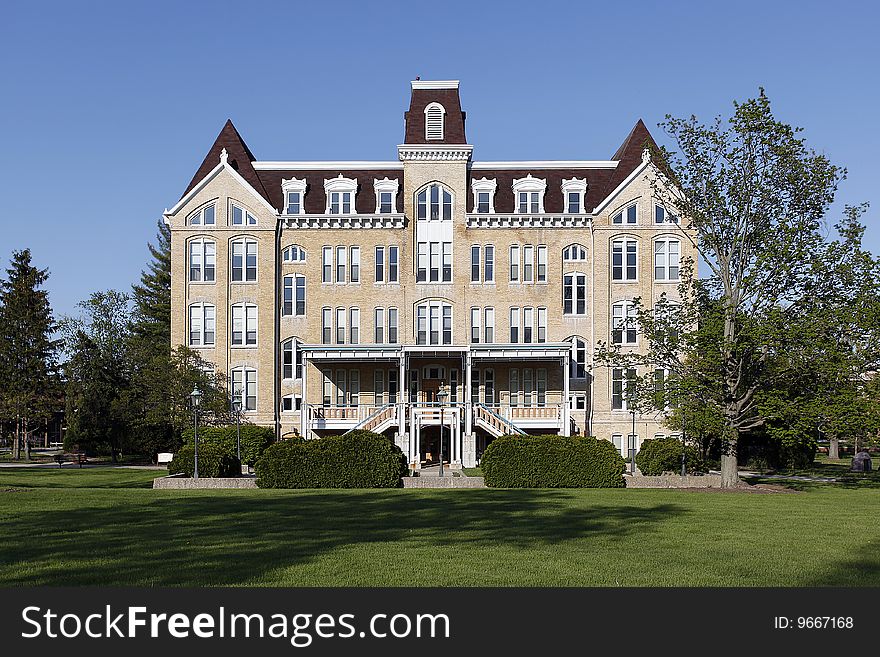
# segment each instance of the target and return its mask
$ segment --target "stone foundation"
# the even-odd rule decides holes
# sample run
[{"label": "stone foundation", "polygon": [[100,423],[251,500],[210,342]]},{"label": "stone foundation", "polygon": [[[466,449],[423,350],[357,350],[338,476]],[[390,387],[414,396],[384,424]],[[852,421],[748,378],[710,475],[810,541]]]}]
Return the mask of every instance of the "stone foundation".
[{"label": "stone foundation", "polygon": [[667,475],[655,476],[633,475],[626,474],[624,477],[627,488],[721,488],[721,474],[695,475],[688,475],[684,477],[677,475]]},{"label": "stone foundation", "polygon": [[197,479],[182,477],[171,476],[154,479],[153,484],[153,489],[252,489],[257,488],[255,477],[223,478],[217,478],[201,477]]},{"label": "stone foundation", "polygon": [[427,476],[425,477],[404,477],[403,482],[404,488],[485,488],[484,477],[447,477]]}]

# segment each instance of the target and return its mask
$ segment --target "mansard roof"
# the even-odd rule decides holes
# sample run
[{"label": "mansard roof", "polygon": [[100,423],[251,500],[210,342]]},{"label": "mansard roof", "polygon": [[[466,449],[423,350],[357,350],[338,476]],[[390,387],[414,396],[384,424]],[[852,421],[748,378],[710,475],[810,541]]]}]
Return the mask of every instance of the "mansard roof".
[{"label": "mansard roof", "polygon": [[[458,81],[424,81],[416,80],[411,83],[412,89],[410,109],[404,114],[405,122],[404,144],[432,145],[439,144],[467,144],[465,133],[466,114],[461,108]],[[437,102],[445,109],[444,122],[444,133],[442,139],[427,141],[426,136],[426,117],[425,110],[428,105]]]}]

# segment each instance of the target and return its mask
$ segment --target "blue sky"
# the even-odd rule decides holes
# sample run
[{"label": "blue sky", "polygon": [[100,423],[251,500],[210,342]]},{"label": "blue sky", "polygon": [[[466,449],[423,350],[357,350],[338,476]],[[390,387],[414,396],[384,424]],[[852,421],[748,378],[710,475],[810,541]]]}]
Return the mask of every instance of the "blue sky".
[{"label": "blue sky", "polygon": [[830,216],[832,224],[844,204],[871,201],[866,243],[880,254],[880,174],[877,120],[880,9],[869,2],[564,2],[262,2],[50,2],[6,0],[0,27],[0,118],[2,122],[0,266],[5,267],[12,250],[31,247],[37,264],[51,269],[48,287],[56,314],[72,313],[75,303],[97,289],[129,289],[147,260],[146,245],[164,208],[174,206],[226,119],[231,118],[258,159],[395,159],[412,79],[460,79],[468,133],[477,159],[608,159],[640,116],[660,142],[666,142],[657,124],[668,113],[709,119],[765,87],[779,119],[804,127],[808,144],[850,171]]}]

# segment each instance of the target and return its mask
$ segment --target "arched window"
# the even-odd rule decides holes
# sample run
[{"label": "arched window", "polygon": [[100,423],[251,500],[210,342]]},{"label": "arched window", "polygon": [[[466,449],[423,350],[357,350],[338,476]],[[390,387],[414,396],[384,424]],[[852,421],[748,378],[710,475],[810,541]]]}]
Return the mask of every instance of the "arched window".
[{"label": "arched window", "polygon": [[201,238],[196,238],[189,241],[189,262],[190,282],[208,282],[212,283],[215,281],[216,265],[216,243],[212,240]]},{"label": "arched window", "polygon": [[231,219],[230,224],[234,226],[252,226],[257,224],[257,220],[254,215],[234,202],[231,202]]},{"label": "arched window", "polygon": [[215,206],[213,202],[201,208],[189,216],[187,222],[191,226],[211,226],[215,225]]},{"label": "arched window", "polygon": [[442,344],[447,345],[452,344],[452,305],[444,299],[427,299],[417,303],[415,307],[415,323],[416,343],[420,345],[435,345]]},{"label": "arched window", "polygon": [[292,245],[285,248],[282,252],[282,261],[285,262],[300,263],[306,261],[306,252],[303,247],[296,245]]},{"label": "arched window", "polygon": [[231,260],[231,278],[232,282],[256,282],[257,278],[257,243],[254,239],[239,238],[232,241],[230,250]]},{"label": "arched window", "polygon": [[444,137],[444,124],[445,110],[443,106],[438,103],[434,102],[428,105],[425,109],[426,140],[442,140]]},{"label": "arched window", "polygon": [[587,260],[587,250],[583,245],[575,243],[568,246],[563,249],[563,261],[568,262],[583,262]]},{"label": "arched window", "polygon": [[426,220],[433,221],[451,221],[452,217],[452,194],[448,189],[438,183],[432,183],[417,193],[417,220],[422,221]]},{"label": "arched window", "polygon": [[569,339],[571,343],[570,368],[570,378],[577,379],[583,379],[587,377],[587,356],[586,341],[577,335]]}]

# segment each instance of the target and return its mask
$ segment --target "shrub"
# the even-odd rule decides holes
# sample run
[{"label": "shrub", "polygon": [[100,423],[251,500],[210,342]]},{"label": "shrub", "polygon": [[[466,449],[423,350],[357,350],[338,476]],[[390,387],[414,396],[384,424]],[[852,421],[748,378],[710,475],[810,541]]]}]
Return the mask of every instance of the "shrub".
[{"label": "shrub", "polygon": [[[663,438],[661,439],[648,439],[643,442],[639,451],[636,456],[636,465],[644,476],[657,476],[667,472],[677,474],[681,472],[682,443],[680,439],[674,438]],[[707,471],[697,448],[688,445],[685,449],[686,463],[686,473],[691,474],[701,474]]]},{"label": "shrub", "polygon": [[[252,466],[266,448],[275,441],[275,434],[271,428],[250,424],[242,424],[240,428],[241,432],[241,462]],[[208,426],[199,428],[199,440],[200,452],[203,445],[208,444],[216,445],[229,455],[236,456],[236,426],[231,424],[226,426]],[[193,429],[189,428],[182,433],[184,444],[193,445]]]},{"label": "shrub", "polygon": [[487,486],[511,488],[579,488],[624,487],[623,473],[625,468],[623,459],[611,442],[590,437],[532,436],[507,435],[493,440],[482,456],[481,465]]},{"label": "shrub", "polygon": [[[199,446],[199,477],[235,477],[241,475],[241,465],[237,458],[214,444],[202,444],[200,439]],[[168,467],[169,474],[183,474],[188,477],[192,477],[194,473],[194,445],[185,445],[177,451]]]},{"label": "shrub", "polygon": [[401,486],[401,477],[407,473],[406,456],[388,437],[367,431],[357,430],[344,435],[326,437],[314,440],[306,440],[301,438],[287,439],[271,445],[256,462],[255,468],[257,485],[262,488],[384,488]]}]

